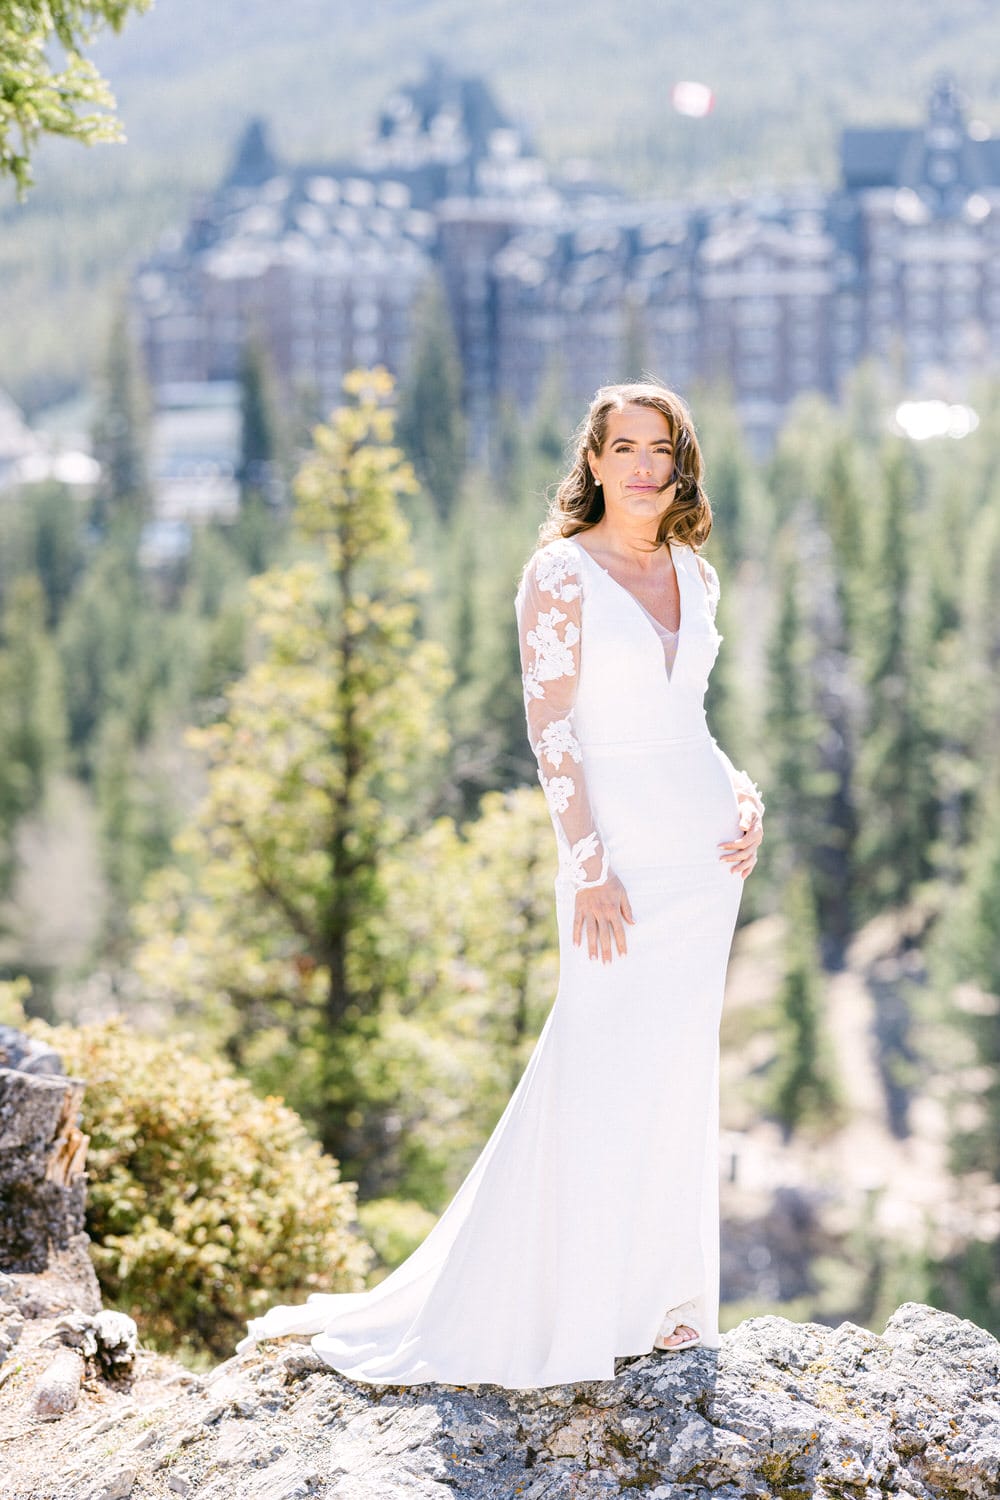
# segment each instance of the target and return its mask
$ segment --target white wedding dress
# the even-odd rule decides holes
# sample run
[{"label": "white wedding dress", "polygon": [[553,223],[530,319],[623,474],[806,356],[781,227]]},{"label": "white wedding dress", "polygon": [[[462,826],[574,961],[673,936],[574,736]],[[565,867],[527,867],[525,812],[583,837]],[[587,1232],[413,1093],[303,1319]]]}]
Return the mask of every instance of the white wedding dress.
[{"label": "white wedding dress", "polygon": [[[536,551],[516,595],[528,725],[556,832],[560,867],[555,883],[560,945],[559,990],[521,1079],[476,1162],[436,1225],[410,1257],[369,1292],[312,1295],[300,1306],[276,1306],[251,1322],[238,1350],[280,1334],[306,1335],[329,1366],[365,1382],[475,1384],[525,1388],[614,1377],[616,1357],[648,1353],[658,1333],[683,1320],[699,1328],[704,1347],[719,1346],[718,1038],[725,974],[743,884],[716,847],[739,834],[738,793],[761,805],[754,782],[733,767],[708,730],[702,701],[721,638],[713,623],[719,586],[713,569],[685,545],[671,544],[682,606],[676,646],[644,607],[573,539],[557,539]],[[628,953],[605,964],[571,942],[575,894],[580,885],[600,883],[610,869],[622,880],[637,923],[626,926]]]}]

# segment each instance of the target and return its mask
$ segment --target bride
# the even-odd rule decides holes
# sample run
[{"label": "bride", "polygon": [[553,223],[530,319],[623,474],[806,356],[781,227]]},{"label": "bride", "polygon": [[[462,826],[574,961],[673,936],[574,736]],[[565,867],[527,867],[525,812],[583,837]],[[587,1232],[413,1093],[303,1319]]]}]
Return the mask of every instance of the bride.
[{"label": "bride", "polygon": [[558,991],[524,1073],[483,1150],[438,1222],[412,1255],[369,1292],[311,1295],[302,1306],[277,1306],[250,1323],[238,1351],[263,1338],[305,1333],[326,1363],[351,1378],[379,1383],[488,1383],[525,1388],[614,1377],[616,1357],[719,1343],[718,1040],[726,968],[744,880],[754,866],[762,836],[763,801],[748,774],[736,770],[709,732],[702,703],[721,639],[715,625],[719,579],[698,551],[712,529],[700,451],[688,411],[677,395],[653,382],[602,387],[578,432],[575,456],[521,579],[516,600],[528,732],[554,827],[559,863],[554,886],[561,955]]}]

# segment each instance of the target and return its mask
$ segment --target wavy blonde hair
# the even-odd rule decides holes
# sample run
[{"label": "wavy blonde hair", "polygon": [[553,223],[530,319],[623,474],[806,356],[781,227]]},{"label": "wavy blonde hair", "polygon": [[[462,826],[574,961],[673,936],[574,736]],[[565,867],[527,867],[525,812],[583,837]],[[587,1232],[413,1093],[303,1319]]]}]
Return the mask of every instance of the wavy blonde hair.
[{"label": "wavy blonde hair", "polygon": [[660,410],[668,422],[674,450],[674,467],[670,483],[676,482],[675,493],[660,517],[656,534],[656,548],[672,540],[699,549],[709,537],[712,525],[712,511],[702,483],[704,465],[691,415],[681,396],[656,382],[644,381],[600,387],[573,439],[575,451],[572,464],[551,498],[548,514],[539,531],[539,546],[558,537],[568,537],[588,529],[601,520],[605,511],[603,492],[596,484],[588,462],[588,450],[600,456],[606,440],[610,414],[632,404]]}]

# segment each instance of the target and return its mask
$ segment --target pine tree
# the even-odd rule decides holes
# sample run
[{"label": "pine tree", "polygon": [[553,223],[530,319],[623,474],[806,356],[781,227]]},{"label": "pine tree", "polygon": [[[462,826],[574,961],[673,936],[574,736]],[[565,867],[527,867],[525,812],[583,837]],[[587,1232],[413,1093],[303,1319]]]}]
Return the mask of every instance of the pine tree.
[{"label": "pine tree", "polygon": [[978,836],[978,795],[984,768],[991,764],[1000,735],[1000,616],[995,606],[1000,593],[1000,509],[987,503],[965,524],[952,530],[956,548],[940,549],[943,578],[925,607],[924,637],[930,640],[927,698],[930,723],[934,738],[935,796],[940,809],[940,835],[933,853],[934,868],[948,884],[963,879],[963,853]]},{"label": "pine tree", "polygon": [[140,742],[149,732],[157,684],[164,679],[165,641],[160,618],[145,593],[132,535],[125,535],[119,530],[99,551],[64,613],[58,637],[65,687],[70,740],[80,772],[88,778],[92,774],[97,732],[104,715],[113,709],[127,715],[132,743]]},{"label": "pine tree", "polygon": [[932,751],[924,702],[926,643],[918,637],[913,599],[910,518],[917,500],[916,478],[909,455],[899,444],[887,451],[882,464],[881,528],[866,574],[866,717],[858,770],[861,819],[858,854],[865,901],[879,905],[905,901],[931,870],[930,855],[937,823],[932,771]]},{"label": "pine tree", "polygon": [[795,868],[787,882],[783,907],[786,927],[784,976],[778,998],[777,1056],[768,1092],[768,1107],[782,1126],[786,1141],[803,1123],[828,1121],[837,1103],[837,1093],[821,1021],[823,977],[818,955],[815,913],[810,881],[804,868]]},{"label": "pine tree", "polygon": [[850,758],[845,756],[843,711],[836,671],[830,664],[829,613],[831,587],[820,534],[813,520],[807,516],[799,530],[813,544],[804,558],[802,538],[789,526],[779,540],[774,552],[776,608],[768,652],[768,690],[765,723],[769,749],[768,812],[778,841],[777,868],[787,874],[797,866],[808,871],[828,957],[835,963],[850,926],[848,903],[852,870],[853,812],[849,792]]},{"label": "pine tree", "polygon": [[14,837],[19,821],[42,804],[51,775],[64,761],[66,732],[65,714],[58,658],[45,629],[45,597],[38,577],[26,574],[12,584],[0,624],[0,892],[8,892],[16,867]]},{"label": "pine tree", "polygon": [[498,486],[500,498],[508,505],[514,506],[522,501],[527,487],[527,441],[522,417],[515,404],[508,398],[501,398],[498,402],[491,440],[491,455],[490,472]]},{"label": "pine tree", "polygon": [[106,912],[101,948],[105,956],[124,957],[130,945],[128,912],[138,899],[149,872],[165,864],[171,853],[170,839],[175,827],[171,788],[165,777],[142,764],[126,715],[113,709],[101,720],[93,747],[94,793],[99,822],[102,869],[111,899]]},{"label": "pine tree", "polygon": [[[984,1174],[990,1183],[1000,1183],[1000,944],[996,938],[1000,929],[1000,778],[992,765],[976,806],[975,837],[962,862],[962,883],[953,890],[937,923],[931,947],[931,969],[948,1001],[948,1017],[955,1017],[971,1051],[972,1070],[963,1068],[956,1078],[956,1119],[962,1122],[953,1129],[951,1140],[952,1168],[956,1174]],[[995,1237],[974,1240],[960,1257],[937,1267],[950,1292],[949,1304],[995,1330],[1000,1324],[1000,1248]],[[965,1081],[971,1077],[977,1079],[973,1090]]]},{"label": "pine tree", "polygon": [[85,558],[82,517],[78,501],[64,485],[48,481],[25,487],[5,501],[2,545],[0,549],[0,591],[5,597],[14,579],[24,574],[37,574],[46,597],[46,627],[56,627],[84,570]]},{"label": "pine tree", "polygon": [[[930,969],[946,1005],[945,1017],[964,1040],[964,1066],[956,1072],[954,1121],[950,1142],[952,1171],[958,1176],[981,1173],[992,1184],[1000,1183],[1000,879],[1000,778],[993,763],[988,761],[970,819],[971,838],[959,856],[959,881],[948,893],[934,929],[930,947]],[[937,1265],[948,1306],[994,1330],[1000,1327],[1000,1244],[987,1234],[965,1246],[962,1253]]]},{"label": "pine tree", "polygon": [[124,520],[134,524],[145,520],[152,504],[148,462],[150,401],[130,327],[127,307],[121,306],[113,318],[106,353],[97,383],[97,409],[93,432],[94,453],[102,467],[102,475],[94,501],[94,521],[103,529]]},{"label": "pine tree", "polygon": [[463,414],[463,378],[459,353],[444,292],[437,280],[430,283],[415,308],[413,344],[407,375],[400,388],[398,436],[424,488],[431,495],[440,518],[450,517],[459,495],[466,464],[466,434]]},{"label": "pine tree", "polygon": [[561,359],[555,355],[549,360],[542,378],[529,427],[529,446],[535,461],[543,467],[548,478],[563,465],[567,453],[565,375]]},{"label": "pine tree", "polygon": [[765,556],[770,517],[766,514],[760,488],[759,472],[748,452],[737,414],[728,396],[716,390],[699,391],[695,404],[699,440],[706,460],[707,482],[714,522],[710,544],[714,555],[720,559],[720,571],[735,572],[745,561]]},{"label": "pine tree", "polygon": [[281,418],[266,346],[259,336],[251,335],[244,344],[240,364],[240,456],[237,472],[242,504],[246,507],[254,497],[273,503],[280,498],[279,465],[282,451]]},{"label": "pine tree", "polygon": [[315,431],[316,447],[295,479],[296,525],[310,552],[301,561],[254,579],[250,585],[258,644],[254,666],[228,690],[221,722],[191,735],[208,762],[208,793],[196,819],[177,840],[178,866],[153,878],[148,905],[137,914],[138,929],[148,935],[138,962],[148,986],[178,1010],[193,1002],[213,1015],[232,1055],[272,1088],[277,1080],[316,1125],[326,1146],[362,1175],[379,1139],[358,1089],[359,1058],[377,1031],[383,981],[374,956],[378,921],[385,902],[383,862],[428,806],[431,764],[445,747],[434,709],[447,680],[440,648],[415,639],[421,578],[409,565],[408,530],[398,502],[413,489],[413,473],[392,441],[389,377],[378,371],[352,375],[345,386],[356,400]]},{"label": "pine tree", "polygon": [[766,719],[770,748],[770,779],[773,789],[768,801],[768,813],[779,834],[787,862],[808,862],[814,849],[818,818],[814,795],[814,777],[820,725],[812,700],[812,644],[801,604],[801,566],[792,533],[786,531],[775,551],[775,584],[776,608],[768,654],[768,703]]},{"label": "pine tree", "polygon": [[841,431],[838,435],[820,474],[817,500],[820,517],[831,539],[838,596],[844,624],[845,646],[852,641],[857,623],[865,554],[864,497],[849,447],[848,433]]}]

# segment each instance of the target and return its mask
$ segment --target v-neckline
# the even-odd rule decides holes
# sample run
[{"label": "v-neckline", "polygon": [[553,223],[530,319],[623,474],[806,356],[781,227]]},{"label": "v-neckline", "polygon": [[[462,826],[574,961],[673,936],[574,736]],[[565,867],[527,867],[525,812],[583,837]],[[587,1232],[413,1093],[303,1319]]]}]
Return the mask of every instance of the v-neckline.
[{"label": "v-neckline", "polygon": [[683,570],[679,567],[672,542],[667,543],[677,583],[680,615],[676,635],[676,644],[673,665],[668,668],[663,650],[663,643],[655,628],[658,623],[636,596],[589,553],[587,549],[573,537],[568,538],[593,566],[601,571],[613,585],[631,601],[643,619],[645,626],[652,632],[657,644],[667,683],[671,684],[676,670],[686,615],[681,579]]}]

